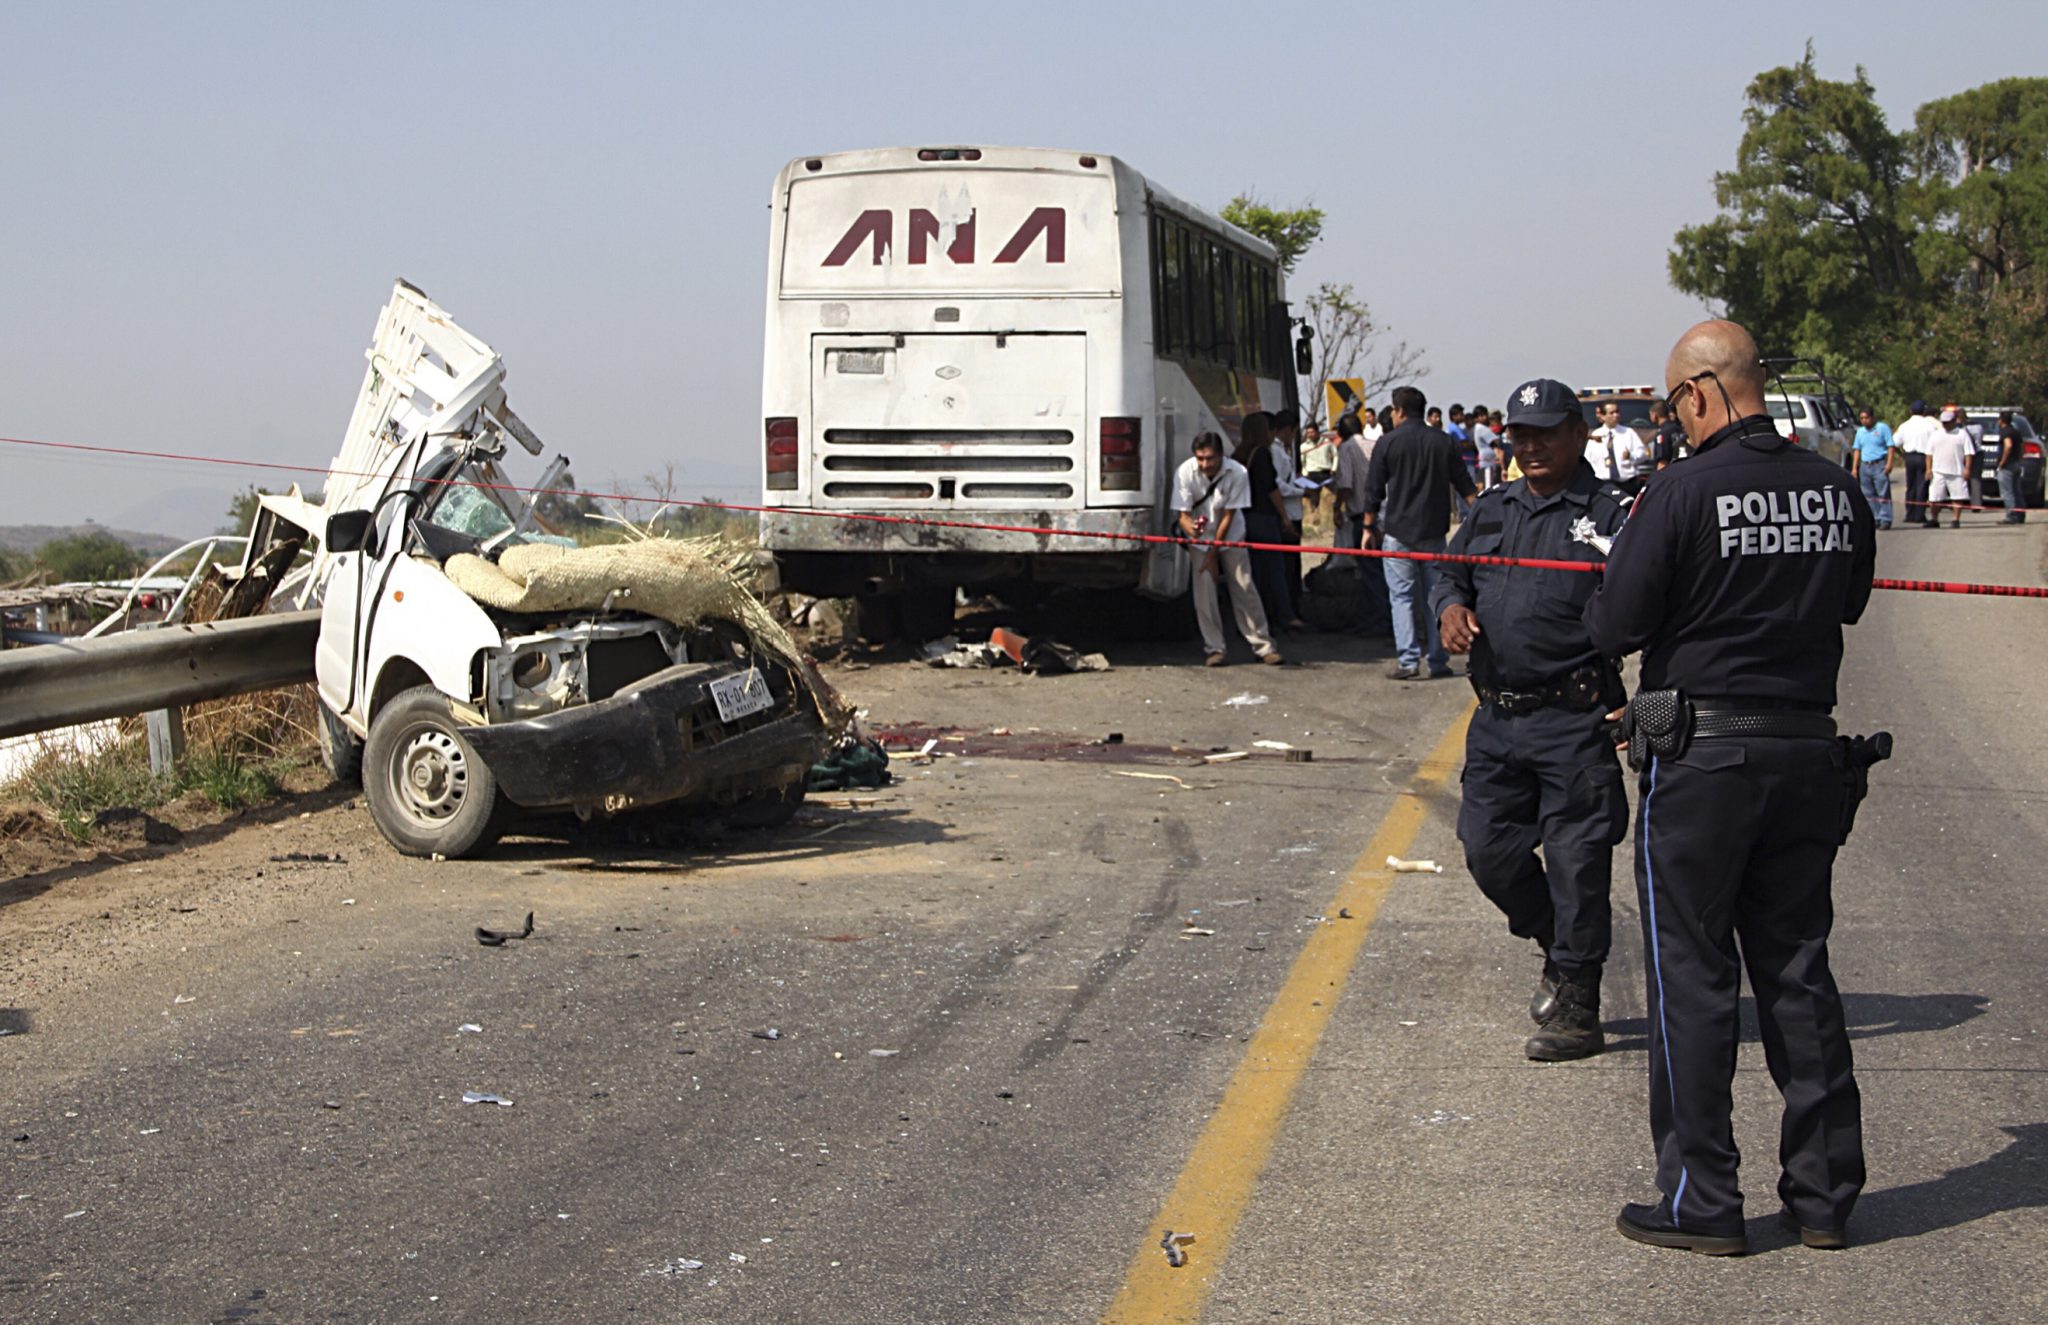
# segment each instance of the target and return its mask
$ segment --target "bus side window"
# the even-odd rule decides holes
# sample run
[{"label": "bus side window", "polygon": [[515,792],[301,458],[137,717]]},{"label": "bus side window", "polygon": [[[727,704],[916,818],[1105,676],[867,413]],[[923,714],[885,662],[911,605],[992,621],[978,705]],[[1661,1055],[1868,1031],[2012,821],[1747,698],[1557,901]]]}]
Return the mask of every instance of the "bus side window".
[{"label": "bus side window", "polygon": [[1149,218],[1149,260],[1155,354],[1162,355],[1170,352],[1172,347],[1168,325],[1165,302],[1165,265],[1164,247],[1165,225],[1162,217],[1156,212]]},{"label": "bus side window", "polygon": [[1201,236],[1183,231],[1184,253],[1188,262],[1189,310],[1189,346],[1192,353],[1203,359],[1214,358],[1213,302],[1210,292],[1212,280],[1208,246]]},{"label": "bus side window", "polygon": [[1217,277],[1208,292],[1209,309],[1217,320],[1217,362],[1231,363],[1231,251],[1219,244],[1209,244],[1208,249],[1208,264]]},{"label": "bus side window", "polygon": [[1166,227],[1167,275],[1167,295],[1169,322],[1169,333],[1176,353],[1185,354],[1189,348],[1186,309],[1187,271],[1185,267],[1181,228],[1169,221]]}]

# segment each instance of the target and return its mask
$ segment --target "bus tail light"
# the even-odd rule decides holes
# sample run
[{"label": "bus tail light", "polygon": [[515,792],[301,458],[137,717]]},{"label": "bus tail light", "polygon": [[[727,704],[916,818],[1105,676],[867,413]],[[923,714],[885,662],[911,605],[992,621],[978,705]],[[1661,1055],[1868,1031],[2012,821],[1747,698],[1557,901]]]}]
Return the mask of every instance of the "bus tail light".
[{"label": "bus tail light", "polygon": [[1141,487],[1140,460],[1141,419],[1133,417],[1104,417],[1100,426],[1100,463],[1101,485],[1104,490],[1136,491]]},{"label": "bus tail light", "polygon": [[765,421],[766,490],[795,490],[798,486],[799,448],[798,422],[794,417],[769,417]]}]

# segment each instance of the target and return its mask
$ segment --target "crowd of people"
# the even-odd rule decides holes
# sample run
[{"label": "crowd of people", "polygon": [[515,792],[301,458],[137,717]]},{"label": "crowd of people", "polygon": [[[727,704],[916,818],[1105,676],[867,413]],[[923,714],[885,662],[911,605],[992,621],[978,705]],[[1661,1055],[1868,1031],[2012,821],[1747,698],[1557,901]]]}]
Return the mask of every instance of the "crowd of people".
[{"label": "crowd of people", "polygon": [[[1844,463],[1853,465],[1881,530],[1893,527],[1892,491],[1895,472],[1904,470],[1903,523],[1938,530],[1944,510],[1951,514],[1951,529],[1960,527],[1964,511],[1975,503],[1970,477],[1977,466],[1984,430],[1953,403],[1931,413],[1924,400],[1916,400],[1896,431],[1879,419],[1868,405],[1859,411],[1853,451]],[[2010,409],[1996,415],[1998,456],[1994,460],[2006,525],[2025,522],[2020,468],[2024,445]]]},{"label": "crowd of people", "polygon": [[[1330,503],[1336,547],[1418,552],[1442,551],[1450,529],[1481,495],[1524,476],[1516,437],[1503,411],[1454,403],[1444,411],[1411,386],[1393,390],[1385,407],[1347,410],[1327,430],[1311,422],[1304,430],[1295,410],[1248,413],[1224,465],[1244,474],[1235,538],[1269,546],[1243,553],[1251,598],[1240,607],[1225,558],[1199,557],[1197,602],[1208,665],[1222,666],[1228,658],[1216,596],[1228,589],[1242,634],[1263,662],[1280,659],[1272,638],[1308,630],[1302,553],[1288,550],[1302,545],[1305,515]],[[1843,465],[1853,474],[1880,530],[1893,528],[1893,484],[1903,472],[1902,522],[1927,528],[1960,527],[1965,510],[1974,505],[1972,480],[1986,431],[1952,403],[1935,412],[1917,400],[1896,431],[1866,405]],[[1387,558],[1359,567],[1346,566],[1360,599],[1348,629],[1393,639],[1396,655],[1387,675],[1401,681],[1452,674],[1436,625],[1426,607],[1435,577],[1428,561]],[[1649,404],[1649,437],[1622,422],[1620,404],[1605,400],[1584,440],[1583,458],[1594,478],[1634,497],[1654,474],[1694,455],[1694,448],[1666,400]],[[2009,410],[1998,412],[1996,468],[2006,524],[2025,522],[2020,470],[2024,441]],[[1205,492],[1207,484],[1188,486],[1199,465],[1191,458],[1182,467],[1181,493]],[[1205,538],[1214,542],[1224,522],[1211,517]]]},{"label": "crowd of people", "polygon": [[[1441,553],[1450,530],[1479,495],[1523,476],[1504,411],[1454,402],[1447,409],[1430,405],[1421,390],[1409,385],[1391,392],[1384,407],[1349,409],[1327,430],[1313,422],[1303,429],[1297,410],[1251,411],[1241,421],[1234,447],[1219,433],[1204,433],[1177,475],[1174,513],[1183,534],[1199,526],[1203,543],[1245,541],[1262,547],[1197,552],[1193,580],[1207,666],[1223,666],[1228,656],[1220,597],[1229,596],[1239,632],[1262,662],[1279,662],[1275,638],[1307,631],[1304,566],[1301,547],[1305,517],[1328,503],[1338,548]],[[1393,639],[1396,655],[1388,676],[1400,681],[1451,676],[1450,662],[1427,606],[1434,582],[1431,562],[1390,558],[1325,569],[1349,573],[1357,604],[1347,629]],[[1656,431],[1648,442],[1621,421],[1617,404],[1600,408],[1601,425],[1589,430],[1582,452],[1595,477],[1634,495],[1649,475],[1690,454],[1684,435],[1662,401],[1650,408]],[[1243,560],[1244,590],[1235,585],[1236,561]]]}]

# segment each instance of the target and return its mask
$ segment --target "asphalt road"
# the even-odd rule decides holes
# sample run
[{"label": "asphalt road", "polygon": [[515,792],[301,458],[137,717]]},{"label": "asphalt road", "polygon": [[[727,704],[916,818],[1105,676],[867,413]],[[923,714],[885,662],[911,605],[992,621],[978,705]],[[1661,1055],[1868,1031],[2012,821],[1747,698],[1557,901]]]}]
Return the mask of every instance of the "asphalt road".
[{"label": "asphalt road", "polygon": [[[0,1318],[9,1321],[535,1321],[627,1315],[710,1321],[1294,1320],[2044,1319],[2040,1248],[2048,1244],[2048,998],[2039,979],[2048,812],[2038,661],[2048,649],[2048,603],[1885,592],[1851,636],[1843,725],[1898,736],[1837,873],[1836,963],[1854,1025],[1872,1174],[1847,1253],[1798,1249],[1771,1224],[1775,1103],[1758,1044],[1744,1043],[1737,1092],[1756,1252],[1738,1261],[1648,1250],[1612,1232],[1619,1203],[1650,1197],[1640,956],[1625,845],[1617,854],[1617,956],[1607,981],[1610,1052],[1584,1064],[1532,1065],[1520,1056],[1534,953],[1514,943],[1462,871],[1453,835],[1456,759],[1431,758],[1470,704],[1462,682],[1396,685],[1351,641],[1316,638],[1289,650],[1311,666],[1204,671],[1165,647],[1118,650],[1115,672],[1051,679],[890,666],[833,675],[876,725],[927,724],[951,752],[857,809],[827,797],[779,834],[690,849],[587,840],[517,839],[483,862],[408,862],[387,851],[352,798],[319,794],[218,841],[1,883],[0,1084]],[[1961,532],[1884,534],[1880,574],[2041,583],[2047,526],[1997,530],[1981,519]],[[1259,738],[1313,748],[1313,763],[1258,756],[1199,768],[1169,747],[1247,749]],[[472,927],[513,925],[534,910],[533,938],[485,949]],[[1394,847],[1448,870],[1389,876],[1380,861]],[[1166,1227],[1195,1233],[1178,1271],[1153,1244]],[[272,860],[289,852],[341,854],[342,864]]]}]

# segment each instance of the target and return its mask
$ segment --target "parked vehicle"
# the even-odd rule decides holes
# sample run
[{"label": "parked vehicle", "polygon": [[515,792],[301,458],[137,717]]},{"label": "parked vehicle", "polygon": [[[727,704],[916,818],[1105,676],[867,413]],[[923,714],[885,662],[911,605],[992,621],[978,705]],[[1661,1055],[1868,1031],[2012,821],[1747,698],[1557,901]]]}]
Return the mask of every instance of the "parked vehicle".
[{"label": "parked vehicle", "polygon": [[1846,402],[1838,395],[1774,392],[1766,394],[1766,406],[1780,433],[1837,464],[1843,464],[1855,434],[1855,419]]},{"label": "parked vehicle", "polygon": [[360,397],[318,504],[297,494],[263,498],[252,545],[317,531],[322,544],[309,587],[323,608],[316,663],[323,756],[337,779],[361,778],[369,811],[384,837],[405,854],[456,857],[486,849],[518,809],[571,811],[582,817],[668,803],[709,808],[742,821],[771,822],[793,813],[836,711],[820,681],[726,568],[696,548],[670,543],[579,549],[565,533],[574,510],[554,494],[572,487],[567,458],[557,458],[523,487],[509,475],[513,447],[537,457],[543,444],[507,405],[502,358],[414,288],[400,281],[379,318]]},{"label": "parked vehicle", "polygon": [[1619,406],[1621,423],[1635,431],[1647,446],[1655,435],[1656,427],[1648,417],[1648,407],[1661,399],[1663,393],[1648,385],[1587,388],[1579,392],[1580,405],[1589,429],[1598,429],[1601,425],[1597,410],[1610,402]]},{"label": "parked vehicle", "polygon": [[[1270,245],[1179,199],[1116,158],[1043,149],[948,147],[856,151],[792,160],[776,180],[772,198],[763,388],[763,546],[774,552],[782,584],[811,594],[893,600],[913,635],[950,622],[956,587],[1000,580],[1152,588],[1163,597],[1172,560],[1141,544],[1098,537],[1163,532],[1173,474],[1195,434],[1213,429],[1234,438],[1246,414],[1294,402],[1283,278]],[[945,527],[889,519],[907,516],[955,522]]]},{"label": "parked vehicle", "polygon": [[[2003,491],[1996,466],[2001,450],[1998,415],[2007,406],[1965,406],[1964,412],[1967,422],[1980,430],[1979,451],[1979,504],[1994,505],[2003,502]],[[2026,416],[2015,409],[2012,422],[2021,442],[2020,490],[2023,507],[2038,508],[2044,506],[2044,475],[2042,439]]]}]

